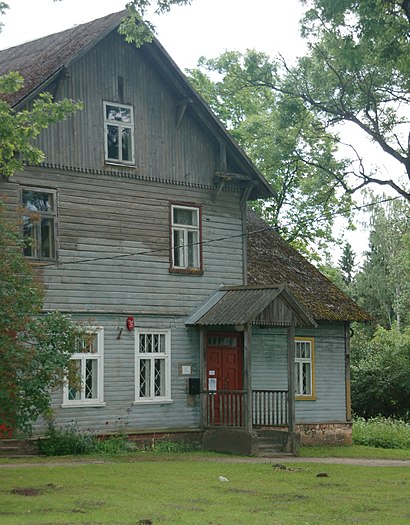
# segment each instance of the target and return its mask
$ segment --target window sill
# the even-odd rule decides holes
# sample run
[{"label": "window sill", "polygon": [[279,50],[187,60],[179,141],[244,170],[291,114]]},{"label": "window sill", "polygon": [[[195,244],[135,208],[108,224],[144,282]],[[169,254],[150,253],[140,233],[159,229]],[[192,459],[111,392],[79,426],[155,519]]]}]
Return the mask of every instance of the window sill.
[{"label": "window sill", "polygon": [[135,168],[136,164],[135,161],[129,162],[122,161],[108,160],[106,158],[105,163],[106,165],[111,166],[117,166],[126,167]]},{"label": "window sill", "polygon": [[191,275],[196,275],[200,276],[204,274],[204,273],[203,269],[187,268],[177,268],[171,267],[169,270],[170,273],[180,274]]},{"label": "window sill", "polygon": [[150,405],[154,404],[158,405],[171,404],[174,402],[172,399],[164,399],[160,400],[154,399],[149,399],[145,400],[140,400],[134,401],[131,403],[135,406],[146,404],[146,405]]},{"label": "window sill", "polygon": [[61,408],[92,408],[105,407],[107,403],[98,401],[89,402],[83,401],[80,401],[76,402],[69,402],[63,403],[61,404]]},{"label": "window sill", "polygon": [[314,401],[316,400],[316,396],[314,395],[310,395],[312,396],[295,396],[295,401]]}]

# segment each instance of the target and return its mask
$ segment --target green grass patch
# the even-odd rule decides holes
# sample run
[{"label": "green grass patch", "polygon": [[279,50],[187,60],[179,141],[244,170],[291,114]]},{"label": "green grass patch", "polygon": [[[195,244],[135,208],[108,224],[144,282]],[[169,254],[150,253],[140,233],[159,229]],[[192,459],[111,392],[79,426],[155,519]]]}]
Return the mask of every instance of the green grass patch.
[{"label": "green grass patch", "polygon": [[304,457],[310,457],[325,458],[329,457],[348,458],[379,459],[402,460],[410,460],[410,450],[400,449],[388,449],[359,445],[355,445],[351,446],[302,446],[299,451],[299,456]]},{"label": "green grass patch", "polygon": [[362,418],[355,418],[353,425],[353,444],[370,446],[389,449],[405,449],[410,450],[410,423],[398,419],[379,417],[366,420]]},{"label": "green grass patch", "polygon": [[[2,525],[117,524],[125,525],[142,523],[149,519],[153,524],[204,525],[243,525],[251,523],[285,525],[316,525],[320,523],[388,523],[392,525],[406,523],[410,515],[408,508],[409,476],[406,467],[359,467],[348,465],[299,464],[285,470],[274,469],[269,463],[257,464],[236,464],[208,461],[192,454],[190,459],[178,460],[167,455],[136,454],[133,462],[21,468],[3,468],[0,479],[0,521]],[[316,477],[319,472],[326,472],[328,477]],[[220,481],[219,476],[227,478],[228,482]]]}]

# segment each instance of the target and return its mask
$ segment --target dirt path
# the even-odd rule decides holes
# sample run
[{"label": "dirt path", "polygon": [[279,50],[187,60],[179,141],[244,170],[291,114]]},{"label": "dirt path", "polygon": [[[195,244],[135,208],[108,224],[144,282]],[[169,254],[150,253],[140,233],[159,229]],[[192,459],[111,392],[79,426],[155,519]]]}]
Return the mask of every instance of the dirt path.
[{"label": "dirt path", "polygon": [[[268,457],[249,457],[227,456],[213,457],[199,456],[195,459],[202,461],[224,463],[265,463],[269,464],[298,463],[334,464],[363,466],[370,467],[410,467],[410,460],[367,459],[359,458],[343,458],[339,457],[313,458],[286,456],[281,455]],[[101,460],[85,460],[65,461],[64,460],[57,462],[20,463],[16,461],[15,463],[0,463],[0,469],[5,468],[55,467],[79,466],[91,464],[99,464],[116,463],[111,461]],[[140,461],[149,461],[149,458],[145,457],[129,461],[129,463],[137,463]]]}]

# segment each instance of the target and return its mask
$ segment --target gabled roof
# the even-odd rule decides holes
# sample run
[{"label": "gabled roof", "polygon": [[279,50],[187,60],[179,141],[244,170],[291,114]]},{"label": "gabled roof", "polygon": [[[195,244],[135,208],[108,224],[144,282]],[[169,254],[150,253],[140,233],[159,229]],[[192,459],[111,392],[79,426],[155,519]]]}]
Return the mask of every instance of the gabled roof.
[{"label": "gabled roof", "polygon": [[285,283],[290,292],[315,320],[342,321],[368,321],[372,318],[349,297],[337,287],[284,240],[259,217],[254,212],[248,211],[248,243],[247,247],[248,263],[248,285],[267,285],[277,283]]},{"label": "gabled roof", "polygon": [[[40,39],[0,51],[0,75],[13,71],[19,71],[25,80],[25,85],[18,93],[1,97],[15,107],[19,107],[43,90],[67,67],[90,49],[111,32],[116,30],[127,12],[121,11],[104,17]],[[141,52],[151,61],[168,83],[178,94],[181,99],[191,100],[188,111],[192,112],[201,123],[221,143],[225,143],[232,158],[250,177],[252,186],[247,196],[249,199],[266,198],[272,196],[273,192],[268,183],[228,132],[199,94],[190,85],[185,76],[155,37],[153,43],[142,45]]]},{"label": "gabled roof", "polygon": [[208,326],[225,325],[241,325],[249,323],[268,326],[288,326],[292,324],[296,326],[316,326],[315,322],[306,310],[289,292],[285,286],[265,286],[233,286],[221,287],[215,292],[185,321],[186,325]]}]

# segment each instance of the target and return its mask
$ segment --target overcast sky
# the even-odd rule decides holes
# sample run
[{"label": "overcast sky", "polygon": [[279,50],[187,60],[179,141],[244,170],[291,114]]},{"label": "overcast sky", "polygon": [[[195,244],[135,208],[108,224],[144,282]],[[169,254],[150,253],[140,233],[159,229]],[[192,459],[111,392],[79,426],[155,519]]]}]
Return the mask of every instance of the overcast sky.
[{"label": "overcast sky", "polygon": [[[272,57],[281,52],[289,61],[304,53],[305,45],[299,35],[299,21],[303,12],[299,0],[193,0],[192,6],[174,7],[169,15],[151,16],[150,20],[157,26],[159,40],[182,70],[195,67],[200,56],[215,57],[226,50],[236,50],[243,51],[253,48],[267,53]],[[0,49],[6,48],[63,30],[123,9],[127,0],[64,0],[55,2],[51,0],[8,0],[10,8],[5,16],[0,18],[4,25],[0,34]],[[355,234],[347,233],[348,238],[358,255],[366,246],[366,237],[362,232],[362,228],[359,224],[359,229]],[[343,236],[343,227],[339,234]]]}]

